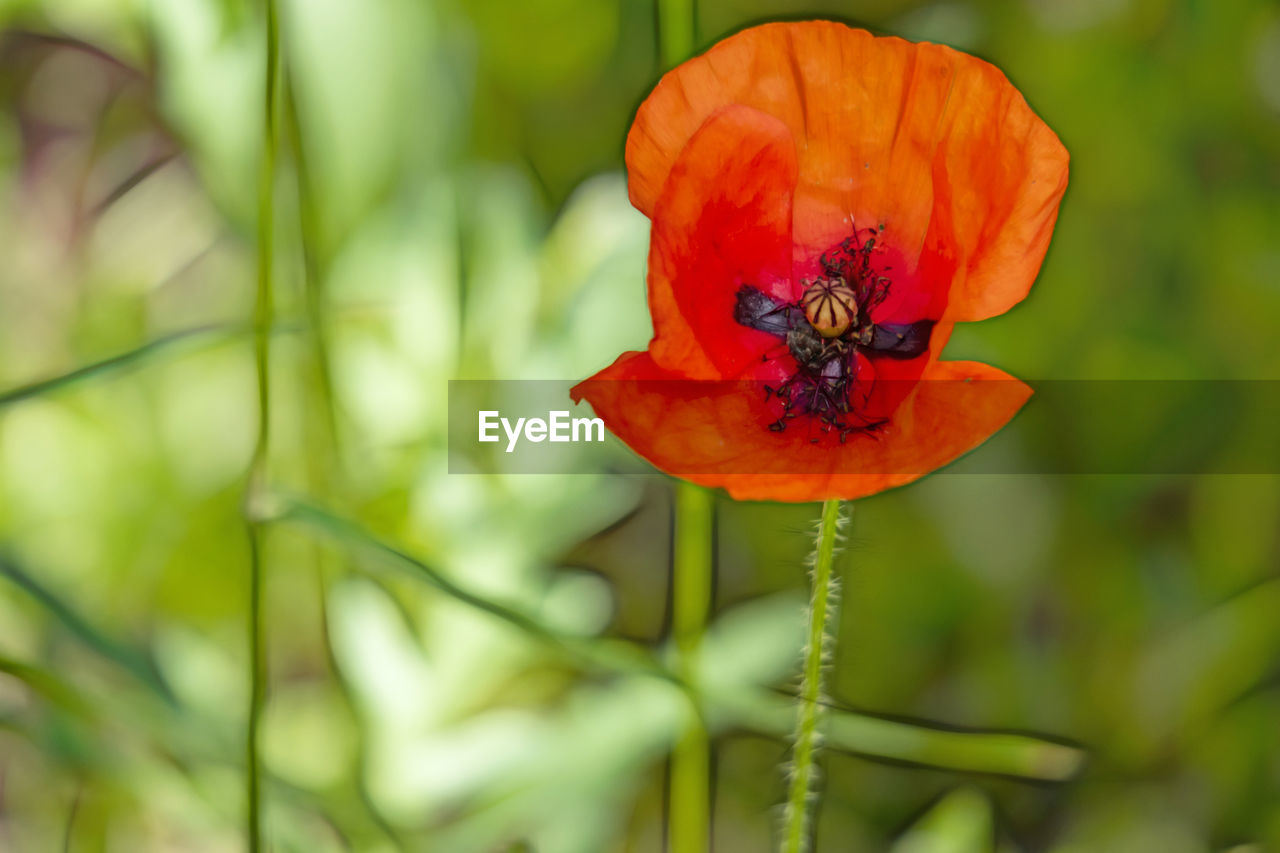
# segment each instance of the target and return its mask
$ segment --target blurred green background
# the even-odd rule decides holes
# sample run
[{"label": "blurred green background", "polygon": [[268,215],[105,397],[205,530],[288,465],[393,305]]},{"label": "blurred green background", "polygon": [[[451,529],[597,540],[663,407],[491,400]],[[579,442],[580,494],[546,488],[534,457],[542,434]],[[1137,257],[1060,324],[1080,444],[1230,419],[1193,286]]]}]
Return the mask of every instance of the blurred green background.
[{"label": "blurred green background", "polygon": [[[627,204],[621,152],[631,114],[660,74],[652,0],[281,0],[284,83],[277,183],[271,490],[264,606],[270,681],[262,732],[268,838],[274,850],[655,851],[663,847],[666,755],[691,716],[683,693],[651,669],[666,653],[672,482],[660,477],[446,475],[446,380],[584,377],[649,338],[643,283],[648,222]],[[0,851],[222,851],[242,848],[248,553],[242,506],[257,420],[251,340],[264,43],[262,8],[249,0],[4,0],[0,5],[0,802]],[[819,851],[1280,851],[1280,481],[1275,477],[944,475],[860,502],[847,555],[817,845]],[[948,350],[1029,378],[1280,378],[1280,7],[1265,0],[1044,0],[969,2],[698,0],[699,47],[766,18],[822,16],[971,51],[1000,65],[1072,152],[1072,177],[1053,245],[1031,298],[1007,315],[959,330]],[[717,500],[715,613],[700,667],[714,739],[714,849],[769,851],[779,816],[814,508]]]}]

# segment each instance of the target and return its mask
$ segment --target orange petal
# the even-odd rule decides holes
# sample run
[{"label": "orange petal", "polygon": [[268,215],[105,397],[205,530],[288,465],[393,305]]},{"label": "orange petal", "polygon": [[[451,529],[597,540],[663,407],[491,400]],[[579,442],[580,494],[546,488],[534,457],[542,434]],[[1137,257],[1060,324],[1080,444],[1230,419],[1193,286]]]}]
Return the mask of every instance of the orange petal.
[{"label": "orange petal", "polygon": [[743,326],[733,320],[738,289],[746,283],[790,301],[793,297],[791,279],[791,205],[796,179],[796,158],[792,136],[782,122],[756,110],[734,105],[712,115],[689,140],[667,175],[665,188],[656,203],[649,261],[649,300],[656,333],[649,350],[656,362],[695,378],[734,376],[779,339]]},{"label": "orange petal", "polygon": [[631,201],[652,217],[664,183],[682,149],[708,116],[730,104],[744,104],[781,119],[794,135],[800,162],[793,221],[797,263],[805,264],[858,227],[886,225],[885,241],[899,247],[911,272],[921,265],[953,281],[947,318],[952,321],[975,320],[1003,312],[1026,295],[1042,261],[1067,178],[1067,152],[999,70],[983,61],[943,46],[876,37],[834,22],[773,23],[740,32],[665,75],[638,112],[626,144]]},{"label": "orange petal", "polygon": [[655,364],[647,353],[626,353],[608,368],[573,388],[574,400],[587,399],[612,432],[659,469],[708,487],[725,487],[734,498],[798,502],[861,497],[913,481],[976,447],[1004,425],[1029,398],[1031,390],[1025,385],[991,366],[970,362],[933,363],[888,425],[875,434],[854,434],[843,444],[832,433],[821,433],[809,417],[796,418],[781,433],[768,430],[771,415],[757,383],[690,381]]}]

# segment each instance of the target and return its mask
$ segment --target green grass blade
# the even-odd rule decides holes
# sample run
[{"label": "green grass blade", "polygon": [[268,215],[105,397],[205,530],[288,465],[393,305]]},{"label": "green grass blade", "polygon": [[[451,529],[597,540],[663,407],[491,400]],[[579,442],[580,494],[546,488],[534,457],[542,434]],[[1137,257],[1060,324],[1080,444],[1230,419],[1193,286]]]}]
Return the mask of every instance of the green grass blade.
[{"label": "green grass blade", "polygon": [[0,654],[0,674],[8,675],[25,685],[34,693],[42,696],[57,706],[81,716],[89,716],[92,709],[83,701],[74,687],[55,674],[43,669]]},{"label": "green grass blade", "polygon": [[607,669],[639,673],[675,682],[683,686],[684,682],[645,648],[626,641],[585,638],[565,634],[540,622],[533,616],[464,588],[433,567],[396,546],[377,537],[359,525],[308,503],[291,500],[273,520],[302,525],[321,532],[349,546],[366,551],[453,599],[507,623],[551,648],[579,661]]},{"label": "green grass blade", "polygon": [[73,636],[101,657],[117,665],[172,705],[178,704],[175,696],[149,657],[130,646],[112,638],[93,625],[75,609],[21,567],[10,557],[0,554],[0,577],[5,577],[45,610]]},{"label": "green grass blade", "polygon": [[242,335],[247,330],[218,325],[188,329],[155,339],[136,348],[80,367],[61,375],[0,391],[0,408],[9,405],[83,383],[89,380],[140,365],[155,357],[186,344],[203,339],[206,344]]}]

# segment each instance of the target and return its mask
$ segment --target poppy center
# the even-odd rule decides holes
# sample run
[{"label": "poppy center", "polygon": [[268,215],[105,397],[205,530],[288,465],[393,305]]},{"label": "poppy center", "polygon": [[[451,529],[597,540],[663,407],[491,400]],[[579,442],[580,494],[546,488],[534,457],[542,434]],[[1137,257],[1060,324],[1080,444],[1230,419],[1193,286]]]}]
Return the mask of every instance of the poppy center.
[{"label": "poppy center", "polygon": [[809,284],[800,300],[800,304],[810,325],[824,338],[838,338],[858,319],[857,294],[840,278],[820,278]]},{"label": "poppy center", "polygon": [[802,415],[817,419],[824,432],[837,431],[842,443],[851,432],[872,432],[884,424],[886,419],[866,417],[855,401],[868,399],[870,389],[857,387],[875,379],[861,380],[862,368],[875,358],[912,359],[927,353],[934,320],[923,319],[907,323],[873,323],[871,313],[887,299],[894,282],[884,274],[890,270],[873,262],[882,227],[858,232],[821,256],[821,277],[802,281],[804,289],[795,303],[782,302],[747,284],[738,290],[733,317],[738,324],[781,337],[793,367],[779,388],[765,386],[766,400],[775,399],[781,404],[781,416],[768,427],[775,432],[785,431],[788,422]]}]

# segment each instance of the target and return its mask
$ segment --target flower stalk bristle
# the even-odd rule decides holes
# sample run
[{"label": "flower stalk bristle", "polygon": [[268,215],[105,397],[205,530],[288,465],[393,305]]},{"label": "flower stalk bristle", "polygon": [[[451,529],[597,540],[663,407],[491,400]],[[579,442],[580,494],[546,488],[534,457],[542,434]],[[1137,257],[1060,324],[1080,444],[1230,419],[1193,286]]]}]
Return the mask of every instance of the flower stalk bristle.
[{"label": "flower stalk bristle", "polygon": [[848,513],[844,512],[840,500],[826,500],[817,529],[815,548],[808,560],[811,578],[811,595],[808,613],[808,626],[797,706],[797,720],[793,751],[785,773],[789,786],[789,795],[784,809],[782,849],[785,853],[801,853],[808,848],[812,807],[816,801],[818,773],[815,757],[822,744],[821,724],[827,700],[823,685],[823,676],[834,655],[834,636],[829,626],[838,607],[839,583],[832,570],[835,557],[845,539],[843,529],[848,522]]}]

